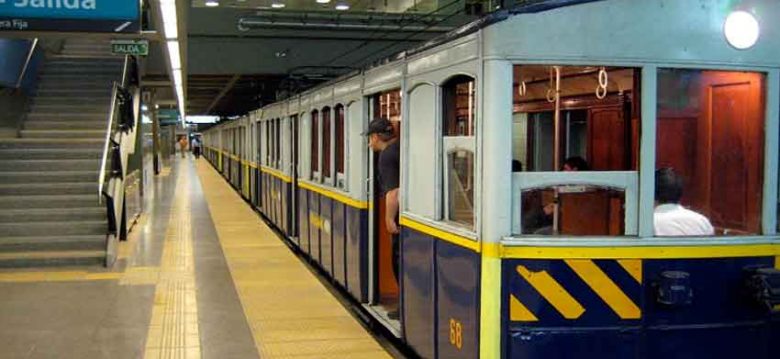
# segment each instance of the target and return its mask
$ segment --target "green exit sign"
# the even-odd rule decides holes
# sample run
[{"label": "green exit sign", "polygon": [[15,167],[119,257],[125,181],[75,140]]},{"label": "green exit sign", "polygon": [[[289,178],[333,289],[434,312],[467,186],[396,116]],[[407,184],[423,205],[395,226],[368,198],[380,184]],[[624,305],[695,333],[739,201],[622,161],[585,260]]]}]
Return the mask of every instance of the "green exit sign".
[{"label": "green exit sign", "polygon": [[148,40],[112,40],[111,45],[112,49],[112,53],[118,55],[126,55],[147,56],[149,51],[149,45]]}]

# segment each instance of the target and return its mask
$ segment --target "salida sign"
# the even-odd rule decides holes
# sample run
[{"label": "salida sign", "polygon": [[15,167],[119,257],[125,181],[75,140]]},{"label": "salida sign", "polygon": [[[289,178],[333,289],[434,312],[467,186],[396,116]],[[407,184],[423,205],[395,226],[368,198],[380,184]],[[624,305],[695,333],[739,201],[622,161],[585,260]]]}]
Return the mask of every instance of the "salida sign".
[{"label": "salida sign", "polygon": [[0,0],[0,30],[41,30],[64,31],[108,32],[139,32],[140,9],[138,0]]},{"label": "salida sign", "polygon": [[126,55],[147,56],[149,47],[147,40],[113,40],[111,43],[112,49],[112,53],[118,55]]}]

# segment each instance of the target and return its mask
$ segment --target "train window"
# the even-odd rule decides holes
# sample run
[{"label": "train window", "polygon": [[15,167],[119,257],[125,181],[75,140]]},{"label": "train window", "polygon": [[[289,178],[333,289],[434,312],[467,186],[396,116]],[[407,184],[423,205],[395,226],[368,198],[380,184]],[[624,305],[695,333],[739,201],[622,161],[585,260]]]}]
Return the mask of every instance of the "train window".
[{"label": "train window", "polygon": [[[345,117],[344,105],[339,104],[335,106],[335,164],[337,176],[343,176],[345,172],[345,143],[344,139],[345,135],[345,129],[344,125]],[[337,187],[343,187],[344,185],[343,178],[337,180]]]},{"label": "train window", "polygon": [[331,177],[331,107],[326,107],[321,110],[322,118],[322,160],[323,164],[322,168],[323,180]]},{"label": "train window", "polygon": [[267,166],[270,166],[271,162],[271,148],[270,121],[265,121],[264,123],[265,139],[265,163],[263,163]]},{"label": "train window", "polygon": [[[615,171],[636,170],[638,162],[639,112],[636,99],[639,92],[639,70],[629,68],[590,66],[529,66],[514,67],[513,130],[513,171],[549,171],[562,170],[566,159],[579,158],[588,164],[587,168],[594,171]],[[556,105],[559,110],[556,117]]]},{"label": "train window", "polygon": [[[658,69],[658,84],[656,163],[658,174],[666,179],[657,181],[656,194],[657,202],[666,202],[666,205],[656,207],[656,235],[706,235],[709,230],[717,235],[748,235],[760,233],[763,180],[764,121],[765,117],[764,101],[765,91],[763,74],[747,72],[694,70],[690,69]],[[671,229],[663,226],[660,213],[691,215],[682,208],[695,212],[704,217],[696,217],[699,223],[709,221],[709,227]],[[675,180],[667,181],[670,176]]]},{"label": "train window", "polygon": [[275,144],[275,167],[280,170],[282,166],[281,151],[281,143],[282,139],[281,135],[281,127],[282,121],[281,117],[276,119],[275,134],[276,139]]},{"label": "train window", "polygon": [[625,230],[624,215],[625,191],[621,189],[598,186],[565,185],[522,190],[522,234],[541,235],[587,235],[618,236],[623,234]]},{"label": "train window", "polygon": [[310,160],[311,178],[312,180],[316,179],[316,174],[319,170],[319,112],[315,109],[311,114],[311,144],[310,142],[311,150],[311,162]]},{"label": "train window", "polygon": [[437,135],[436,116],[438,105],[436,99],[436,88],[428,83],[423,83],[415,86],[409,91],[409,118],[407,122],[408,130],[408,150],[410,154],[403,165],[406,170],[405,175],[407,180],[406,193],[402,192],[403,198],[401,202],[406,211],[438,221],[437,194],[437,180],[438,174],[434,165],[437,161],[437,154],[439,150],[436,143],[431,143],[431,139],[435,139]]},{"label": "train window", "polygon": [[473,78],[468,76],[456,76],[443,85],[443,156],[444,202],[444,219],[469,227],[474,227],[474,174],[475,164],[474,157],[476,118],[475,103],[475,82]]}]

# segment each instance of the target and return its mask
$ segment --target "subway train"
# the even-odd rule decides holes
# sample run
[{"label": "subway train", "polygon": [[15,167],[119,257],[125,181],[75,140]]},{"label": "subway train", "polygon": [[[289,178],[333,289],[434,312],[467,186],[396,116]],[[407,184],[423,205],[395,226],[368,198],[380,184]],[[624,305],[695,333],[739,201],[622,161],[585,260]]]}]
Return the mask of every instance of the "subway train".
[{"label": "subway train", "polygon": [[[779,358],[780,352],[780,243],[778,235],[778,136],[780,132],[780,16],[780,2],[773,0],[619,0],[585,1],[560,0],[535,2],[492,14],[444,36],[386,60],[204,131],[205,158],[312,263],[422,358]],[[385,200],[377,195],[376,158],[362,135],[373,118],[389,118],[400,140],[400,279],[397,284],[392,270],[391,239],[384,222]],[[656,219],[662,208],[697,215],[712,226],[707,232],[672,231]],[[671,203],[657,200],[656,172],[671,167],[679,185]],[[565,164],[575,157],[586,165],[572,172]],[[388,313],[401,309],[397,321]]]}]

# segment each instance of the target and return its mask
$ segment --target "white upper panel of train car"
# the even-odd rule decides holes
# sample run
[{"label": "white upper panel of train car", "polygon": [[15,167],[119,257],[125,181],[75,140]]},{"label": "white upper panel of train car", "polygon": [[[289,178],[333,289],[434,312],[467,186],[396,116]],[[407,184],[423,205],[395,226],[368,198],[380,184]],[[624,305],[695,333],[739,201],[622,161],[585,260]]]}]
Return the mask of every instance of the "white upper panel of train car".
[{"label": "white upper panel of train car", "polygon": [[425,51],[419,54],[412,55],[408,59],[408,68],[407,72],[409,76],[417,76],[440,69],[452,67],[458,64],[478,59],[479,53],[478,38],[478,34],[471,34],[461,38],[455,39],[437,47],[433,50]]},{"label": "white upper panel of train car", "polygon": [[334,95],[336,102],[344,102],[345,98],[349,98],[361,95],[361,87],[362,85],[360,77],[354,76],[338,83],[334,85]]},{"label": "white upper panel of train car", "polygon": [[364,94],[368,95],[392,89],[399,88],[401,83],[401,79],[403,75],[403,64],[401,61],[366,70],[364,73],[364,83],[363,90]]},{"label": "white upper panel of train car", "polygon": [[[746,8],[731,5],[735,1],[727,0],[641,0],[606,0],[535,13],[518,14],[483,29],[485,58],[517,59],[525,61],[576,60],[587,59],[588,63],[606,61],[626,63],[708,64],[720,66],[753,67],[777,67],[780,63],[780,28],[775,24],[780,17],[780,1],[774,0],[745,1]],[[730,13],[744,9],[754,15],[759,25],[760,36],[754,46],[747,50],[738,50],[729,44],[724,33],[725,20]]]}]

